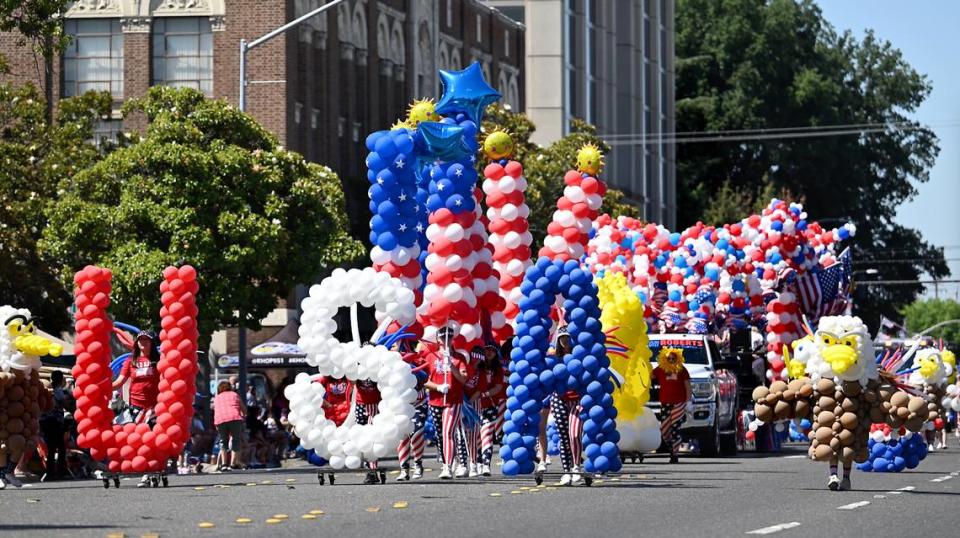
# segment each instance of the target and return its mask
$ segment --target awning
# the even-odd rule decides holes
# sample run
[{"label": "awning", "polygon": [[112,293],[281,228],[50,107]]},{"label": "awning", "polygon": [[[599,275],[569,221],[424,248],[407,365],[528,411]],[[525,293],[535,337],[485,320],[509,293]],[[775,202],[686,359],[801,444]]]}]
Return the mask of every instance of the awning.
[{"label": "awning", "polygon": [[[307,367],[306,354],[297,344],[299,337],[296,321],[292,320],[266,342],[257,345],[249,349],[247,355],[247,368],[270,368]],[[217,363],[219,369],[235,368],[239,366],[239,358],[237,354],[219,356]]]}]

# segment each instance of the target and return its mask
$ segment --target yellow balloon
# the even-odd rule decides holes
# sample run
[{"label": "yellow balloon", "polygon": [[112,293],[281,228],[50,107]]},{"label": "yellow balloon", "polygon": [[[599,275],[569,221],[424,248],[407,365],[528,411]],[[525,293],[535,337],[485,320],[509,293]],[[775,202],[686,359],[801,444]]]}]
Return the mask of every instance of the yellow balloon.
[{"label": "yellow balloon", "polygon": [[612,369],[621,375],[624,380],[619,389],[615,390],[613,396],[614,404],[618,411],[617,423],[625,423],[634,420],[645,412],[645,404],[649,401],[652,369],[646,323],[644,317],[644,305],[637,295],[629,286],[624,275],[619,273],[609,273],[603,278],[598,280],[598,296],[601,307],[601,322],[605,332],[613,330],[611,336],[620,342],[627,349],[625,357],[618,354],[609,354]]}]

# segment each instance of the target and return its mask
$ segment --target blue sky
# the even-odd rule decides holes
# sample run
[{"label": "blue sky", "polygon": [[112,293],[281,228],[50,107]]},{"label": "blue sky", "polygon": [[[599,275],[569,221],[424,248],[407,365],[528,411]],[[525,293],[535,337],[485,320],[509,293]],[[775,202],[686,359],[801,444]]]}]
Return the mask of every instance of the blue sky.
[{"label": "blue sky", "polygon": [[[887,40],[903,52],[905,60],[932,81],[933,91],[913,117],[931,126],[938,136],[941,150],[928,182],[918,185],[918,195],[899,209],[897,219],[902,225],[918,229],[927,241],[946,248],[945,258],[958,258],[949,262],[953,279],[960,279],[960,52],[960,0],[915,0],[911,2],[900,0],[819,0],[819,4],[826,19],[839,31],[849,29],[860,38],[866,29],[873,29],[877,37]],[[939,296],[957,299],[960,294],[960,284],[942,285]],[[933,296],[932,288],[927,290],[927,295]]]}]

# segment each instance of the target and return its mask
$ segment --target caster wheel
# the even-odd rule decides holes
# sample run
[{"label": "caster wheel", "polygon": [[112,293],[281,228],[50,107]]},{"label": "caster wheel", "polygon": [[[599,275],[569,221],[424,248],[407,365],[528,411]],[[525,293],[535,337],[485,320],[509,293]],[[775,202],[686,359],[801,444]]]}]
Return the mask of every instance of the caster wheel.
[{"label": "caster wheel", "polygon": [[325,478],[322,472],[318,472],[317,477],[318,481],[320,485],[324,485],[325,483]]},{"label": "caster wheel", "polygon": [[152,489],[153,488],[157,488],[159,485],[159,480],[155,477],[151,477],[150,481]]},{"label": "caster wheel", "polygon": [[108,479],[103,479],[102,481],[104,489],[109,489],[110,485],[110,480]]},{"label": "caster wheel", "polygon": [[588,487],[592,486],[593,481],[593,477],[589,476],[585,476],[584,479],[584,484],[587,488]]},{"label": "caster wheel", "polygon": [[333,473],[329,473],[331,474],[328,474],[328,480],[331,486],[334,485],[335,481],[335,476]]},{"label": "caster wheel", "polygon": [[119,489],[120,485],[120,480],[119,478],[115,478],[113,479],[114,487],[118,489]]},{"label": "caster wheel", "polygon": [[378,474],[380,484],[385,484],[387,479],[387,476],[385,471],[380,471]]},{"label": "caster wheel", "polygon": [[169,481],[167,476],[162,476],[161,479],[162,486],[165,488],[169,486]]},{"label": "caster wheel", "polygon": [[644,460],[644,456],[642,454],[638,457],[637,462],[642,464]]},{"label": "caster wheel", "polygon": [[536,474],[534,478],[535,480],[536,485],[540,486],[543,482],[543,475],[541,474]]}]

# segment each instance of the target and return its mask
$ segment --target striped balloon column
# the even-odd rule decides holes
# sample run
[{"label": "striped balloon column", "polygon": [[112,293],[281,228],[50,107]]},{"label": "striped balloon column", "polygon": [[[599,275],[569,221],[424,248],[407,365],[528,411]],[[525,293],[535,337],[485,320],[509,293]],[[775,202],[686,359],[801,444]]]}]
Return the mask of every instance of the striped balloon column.
[{"label": "striped balloon column", "polygon": [[[452,323],[459,326],[459,333],[454,343],[458,349],[467,349],[481,342],[480,317],[474,283],[474,271],[477,267],[479,258],[477,253],[483,245],[477,229],[477,200],[474,193],[477,174],[473,166],[473,156],[452,162],[440,162],[424,167],[422,174],[428,183],[427,207],[430,213],[426,233],[429,244],[425,264],[428,272],[426,285],[423,291],[423,301],[418,310],[418,319],[425,326],[424,337],[430,340],[439,328]],[[462,114],[457,119],[445,118],[442,122],[463,127],[463,139],[475,147],[476,125]]]},{"label": "striped balloon column", "polygon": [[539,256],[557,260],[578,260],[584,255],[593,221],[597,216],[607,186],[596,177],[602,167],[602,156],[598,148],[588,143],[578,152],[577,169],[568,171],[564,177],[565,186],[563,195],[558,199],[552,222],[548,226],[544,245],[539,252]]},{"label": "striped balloon column", "polygon": [[509,135],[501,131],[489,134],[484,143],[484,152],[491,161],[484,169],[483,190],[486,196],[489,241],[493,248],[494,269],[499,273],[499,292],[505,303],[503,311],[503,324],[498,328],[499,316],[493,320],[493,336],[499,341],[504,341],[512,335],[517,314],[519,310],[517,304],[522,296],[519,288],[525,272],[532,264],[530,247],[532,240],[528,225],[529,208],[525,202],[526,180],[523,175],[523,167],[519,162],[508,160],[514,143]]}]

